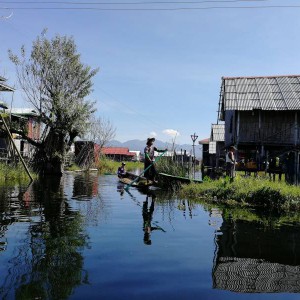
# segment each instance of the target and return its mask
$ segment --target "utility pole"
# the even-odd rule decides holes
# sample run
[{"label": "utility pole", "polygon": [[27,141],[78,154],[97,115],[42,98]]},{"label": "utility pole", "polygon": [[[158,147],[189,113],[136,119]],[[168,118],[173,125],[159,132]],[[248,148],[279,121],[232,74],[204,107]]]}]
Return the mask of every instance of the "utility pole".
[{"label": "utility pole", "polygon": [[191,134],[191,138],[193,143],[193,177],[195,180],[195,141],[196,141],[198,137],[195,132],[192,136]]}]

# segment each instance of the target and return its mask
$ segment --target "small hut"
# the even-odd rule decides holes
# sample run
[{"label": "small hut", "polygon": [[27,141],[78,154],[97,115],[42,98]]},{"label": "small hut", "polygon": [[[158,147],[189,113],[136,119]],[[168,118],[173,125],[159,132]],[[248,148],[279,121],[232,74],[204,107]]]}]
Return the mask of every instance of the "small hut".
[{"label": "small hut", "polygon": [[298,183],[300,178],[299,173],[299,147],[300,141],[299,136],[300,114],[300,75],[291,75],[287,76],[245,77],[223,77],[222,80],[219,107],[219,120],[225,121],[225,147],[233,144],[238,148],[240,156],[246,159],[255,161],[259,169],[266,169],[271,158],[279,157],[284,162],[289,154],[293,161],[285,165],[290,165],[290,173],[293,173],[293,182]]}]

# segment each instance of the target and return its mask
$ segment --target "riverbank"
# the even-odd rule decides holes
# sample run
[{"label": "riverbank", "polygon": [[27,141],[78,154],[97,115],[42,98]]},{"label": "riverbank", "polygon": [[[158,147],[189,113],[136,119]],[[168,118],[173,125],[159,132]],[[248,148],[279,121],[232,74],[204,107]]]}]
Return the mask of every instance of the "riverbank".
[{"label": "riverbank", "polygon": [[235,206],[246,207],[244,206],[257,207],[289,211],[291,210],[300,209],[300,187],[289,185],[282,181],[273,182],[266,178],[262,177],[247,177],[237,176],[234,181],[235,182],[230,183],[229,178],[222,178],[218,180],[204,180],[202,184],[192,184],[184,186],[183,187],[180,192],[180,196],[183,197],[213,203],[220,203],[231,206]]},{"label": "riverbank", "polygon": [[[28,175],[22,165],[13,166],[2,163],[0,163],[0,185],[1,185],[14,182],[26,182],[30,181],[30,178],[28,176]],[[35,179],[36,175],[35,174],[31,174]]]},{"label": "riverbank", "polygon": [[[102,157],[98,164],[91,167],[97,169],[99,174],[117,174],[117,169],[121,166],[121,162],[114,161],[109,159],[105,158]],[[142,169],[144,168],[144,164],[140,162],[126,162],[126,171],[130,172],[134,171],[138,169]],[[83,169],[75,164],[66,168],[66,171],[78,171]]]}]

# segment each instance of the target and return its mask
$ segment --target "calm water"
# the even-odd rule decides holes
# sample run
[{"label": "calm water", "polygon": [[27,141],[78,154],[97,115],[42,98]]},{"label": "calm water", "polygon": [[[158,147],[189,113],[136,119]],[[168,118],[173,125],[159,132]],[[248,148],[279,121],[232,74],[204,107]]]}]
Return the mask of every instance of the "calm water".
[{"label": "calm water", "polygon": [[252,211],[231,210],[197,204],[190,201],[179,200],[160,191],[155,191],[148,195],[142,193],[132,188],[125,193],[114,176],[89,176],[66,174],[62,180],[45,180],[35,183],[29,187],[0,188],[0,299],[268,299],[300,299],[300,224],[286,217],[260,215]]}]

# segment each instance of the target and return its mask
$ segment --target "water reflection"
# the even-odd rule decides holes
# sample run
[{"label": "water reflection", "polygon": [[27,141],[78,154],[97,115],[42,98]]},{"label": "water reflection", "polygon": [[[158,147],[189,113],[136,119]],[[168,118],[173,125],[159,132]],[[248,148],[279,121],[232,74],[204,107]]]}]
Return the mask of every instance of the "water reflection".
[{"label": "water reflection", "polygon": [[74,175],[73,192],[73,198],[75,199],[79,199],[83,200],[84,199],[88,200],[92,197],[97,196],[99,190],[98,175],[94,174],[87,174],[83,175],[79,174],[75,176]]},{"label": "water reflection", "polygon": [[[147,245],[152,245],[151,236],[152,231],[159,230],[163,232],[167,232],[156,223],[153,223],[152,225],[152,221],[155,203],[155,199],[156,197],[154,193],[146,195],[146,199],[143,203],[142,212],[143,218],[144,244]],[[149,207],[148,199],[151,198],[151,202]]]},{"label": "water reflection", "polygon": [[16,222],[27,220],[23,226],[23,236],[16,244],[9,260],[7,274],[2,274],[3,281],[0,291],[0,298],[33,299],[64,299],[69,297],[75,287],[88,281],[88,277],[83,268],[83,258],[81,252],[83,248],[87,246],[88,238],[83,229],[81,215],[76,211],[71,210],[67,200],[64,195],[64,187],[61,179],[53,178],[35,182],[24,192],[19,190],[16,197],[12,198],[15,203],[7,200],[7,196],[1,197],[0,218],[1,235],[4,235],[4,229]]},{"label": "water reflection", "polygon": [[[66,299],[70,297],[93,299],[154,299],[164,299],[168,297],[174,299],[193,299],[202,293],[212,299],[224,299],[220,295],[240,295],[225,293],[221,290],[247,293],[300,292],[300,238],[299,223],[300,217],[287,218],[283,216],[263,216],[253,212],[213,207],[191,201],[177,199],[176,195],[170,195],[160,190],[141,193],[134,189],[124,190],[124,186],[118,185],[116,177],[77,174],[67,176],[60,180],[46,178],[28,187],[8,187],[0,189],[0,299]],[[287,220],[293,226],[287,226]]]},{"label": "water reflection", "polygon": [[251,222],[239,219],[232,220],[229,215],[223,214],[223,222],[220,229],[215,236],[216,248],[216,253],[213,270],[213,288],[222,289],[238,292],[255,293],[300,292],[300,236],[299,225],[287,226],[285,225],[278,227],[267,225],[262,222]]}]

